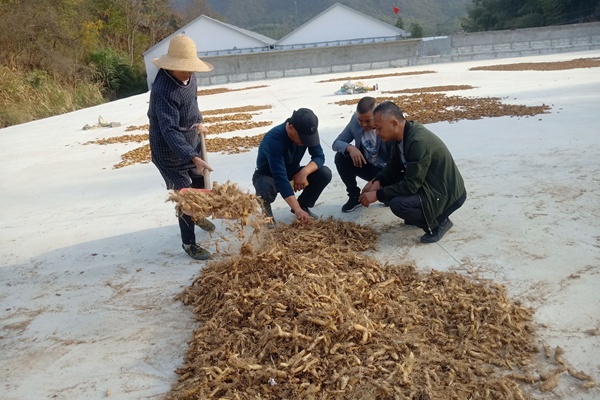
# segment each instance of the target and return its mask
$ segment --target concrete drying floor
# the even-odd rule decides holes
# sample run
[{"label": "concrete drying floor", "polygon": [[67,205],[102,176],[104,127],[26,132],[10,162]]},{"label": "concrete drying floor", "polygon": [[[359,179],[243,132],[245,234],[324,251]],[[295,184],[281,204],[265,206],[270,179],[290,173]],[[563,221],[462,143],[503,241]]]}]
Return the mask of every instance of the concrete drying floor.
[{"label": "concrete drying floor", "polygon": [[[162,399],[178,377],[173,372],[181,363],[195,324],[192,311],[174,298],[196,276],[204,263],[191,260],[181,249],[172,203],[165,203],[167,195],[161,178],[152,163],[113,170],[121,155],[140,144],[84,145],[88,141],[124,134],[126,126],[147,124],[148,93],[104,105],[0,130],[0,399],[102,399]],[[347,196],[337,173],[314,209],[315,213],[371,225],[381,233],[378,258],[395,264],[412,263],[421,271],[433,269],[474,273],[507,286],[510,297],[534,308],[540,342],[565,348],[568,363],[600,380],[600,68],[553,71],[468,71],[473,66],[522,62],[559,61],[600,56],[600,51],[425,66],[231,84],[224,86],[231,89],[265,84],[264,88],[200,97],[201,110],[267,104],[274,106],[257,114],[254,119],[281,123],[298,107],[310,107],[319,115],[321,137],[328,164],[335,171],[330,144],[347,123],[355,107],[332,104],[352,96],[333,95],[343,82],[321,83],[317,81],[339,77],[431,70],[436,74],[371,79],[382,91],[445,85],[472,85],[475,89],[447,93],[453,95],[502,98],[503,103],[552,106],[550,113],[531,117],[499,117],[427,125],[449,146],[465,179],[469,195],[466,204],[453,215],[454,227],[439,244],[424,245],[417,242],[421,232],[398,221],[387,208],[375,205],[345,215],[339,211]],[[237,181],[243,190],[250,190],[257,149],[237,155],[210,154],[214,181]],[[553,393],[532,392],[537,399],[600,399],[600,389],[581,390],[580,383],[564,374]],[[99,114],[108,121],[119,121],[122,127],[82,131],[84,125],[97,123]],[[274,205],[276,219],[289,223],[293,217],[280,197]],[[217,238],[200,233],[197,239],[214,251]],[[260,128],[232,135],[263,133],[267,129]]]}]

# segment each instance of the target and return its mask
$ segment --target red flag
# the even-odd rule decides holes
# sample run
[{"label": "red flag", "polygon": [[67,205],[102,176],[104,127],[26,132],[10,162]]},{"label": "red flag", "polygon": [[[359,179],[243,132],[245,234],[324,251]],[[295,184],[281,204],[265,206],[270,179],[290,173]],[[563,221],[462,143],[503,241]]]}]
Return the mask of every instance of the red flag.
[{"label": "red flag", "polygon": [[393,10],[395,14],[398,14],[399,10],[400,12],[399,8],[394,5],[393,6]]}]

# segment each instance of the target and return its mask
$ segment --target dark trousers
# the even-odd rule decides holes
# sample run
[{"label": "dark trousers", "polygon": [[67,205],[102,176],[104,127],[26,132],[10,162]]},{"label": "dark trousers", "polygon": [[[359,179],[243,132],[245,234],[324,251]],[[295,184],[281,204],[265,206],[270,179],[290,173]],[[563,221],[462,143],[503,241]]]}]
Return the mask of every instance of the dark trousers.
[{"label": "dark trousers", "polygon": [[[417,226],[421,228],[425,231],[429,231],[429,226],[426,220],[423,212],[423,208],[420,196],[417,194],[404,196],[396,196],[389,202],[390,208],[393,214],[403,219],[405,223]],[[438,222],[442,222],[447,218],[455,211],[463,205],[466,199],[466,191],[461,197],[436,218]]]},{"label": "dark trousers", "polygon": [[[312,208],[315,204],[324,189],[330,182],[332,178],[332,172],[327,166],[323,166],[316,171],[307,176],[308,184],[297,199],[301,207],[306,208]],[[257,195],[267,204],[273,203],[278,193],[273,177],[255,171],[252,179]],[[288,177],[291,181],[293,174],[292,177]]]},{"label": "dark trousers", "polygon": [[357,177],[369,181],[373,179],[382,169],[368,163],[359,168],[353,165],[352,157],[336,152],[334,161],[338,172],[342,181],[345,185],[349,197],[359,197],[361,189],[357,187]]},{"label": "dark trousers", "polygon": [[[195,229],[195,224],[190,215],[181,214],[178,219],[181,235],[182,243],[187,245],[196,244]],[[195,168],[188,171],[191,182],[188,187],[200,189],[204,188],[204,177],[198,174]],[[176,185],[163,176],[168,190],[180,190],[184,187],[176,187]]]}]

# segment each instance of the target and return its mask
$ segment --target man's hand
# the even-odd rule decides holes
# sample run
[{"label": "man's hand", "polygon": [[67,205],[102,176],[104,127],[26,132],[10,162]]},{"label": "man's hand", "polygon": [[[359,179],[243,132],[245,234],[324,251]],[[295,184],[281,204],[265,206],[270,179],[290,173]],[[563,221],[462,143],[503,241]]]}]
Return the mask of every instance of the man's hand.
[{"label": "man's hand", "polygon": [[298,191],[303,190],[308,185],[308,181],[307,178],[308,174],[303,170],[305,169],[301,169],[299,172],[294,175],[292,182],[293,182],[292,186],[294,191]]},{"label": "man's hand", "polygon": [[296,217],[303,223],[308,223],[312,221],[312,217],[305,211],[301,208],[299,206],[297,210],[294,210]]},{"label": "man's hand", "polygon": [[370,192],[365,192],[361,194],[359,198],[359,202],[365,207],[367,207],[371,204],[377,201],[377,195],[376,191],[368,191]]},{"label": "man's hand", "polygon": [[198,124],[197,127],[198,135],[202,135],[206,136],[207,132],[208,134],[208,129],[202,124]]},{"label": "man's hand", "polygon": [[362,153],[358,148],[352,145],[348,145],[346,149],[353,162],[354,166],[360,168],[367,163],[367,162]]},{"label": "man's hand", "polygon": [[207,162],[196,156],[192,160],[196,166],[197,171],[199,175],[203,175],[204,174],[204,170],[213,171],[213,170]]},{"label": "man's hand", "polygon": [[362,193],[371,192],[375,192],[380,189],[381,189],[381,185],[379,181],[369,181],[364,187],[361,192]]}]

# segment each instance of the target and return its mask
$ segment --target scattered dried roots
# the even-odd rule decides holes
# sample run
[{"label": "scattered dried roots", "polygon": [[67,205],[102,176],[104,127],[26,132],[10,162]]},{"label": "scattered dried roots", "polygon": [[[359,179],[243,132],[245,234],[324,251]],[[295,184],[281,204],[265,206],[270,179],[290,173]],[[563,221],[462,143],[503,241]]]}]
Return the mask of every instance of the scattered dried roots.
[{"label": "scattered dried roots", "polygon": [[418,273],[412,267],[384,265],[360,252],[375,249],[377,238],[374,230],[352,223],[330,219],[306,224],[279,225],[263,235],[259,250],[243,245],[241,254],[205,265],[196,281],[182,294],[183,303],[193,306],[201,326],[195,331],[183,365],[178,371],[180,381],[169,395],[170,399],[439,399],[524,399],[518,382],[547,382],[550,378],[544,379],[527,372],[532,353],[537,353],[531,321],[533,311],[509,300],[503,286],[447,272]]},{"label": "scattered dried roots", "polygon": [[229,138],[206,138],[206,145],[209,152],[219,152],[223,154],[234,154],[251,151],[251,149],[259,146],[261,141],[265,134],[263,133],[258,135],[248,136],[236,136]]},{"label": "scattered dried roots", "polygon": [[331,79],[319,81],[316,83],[324,83],[340,81],[356,80],[360,80],[380,78],[393,77],[401,76],[416,75],[436,73],[435,71],[425,70],[423,71],[406,72],[383,74],[378,74],[358,76],[338,78]]},{"label": "scattered dried roots", "polygon": [[241,130],[248,130],[260,127],[272,126],[273,122],[271,121],[245,121],[243,122],[236,122],[216,123],[211,125],[207,125],[208,133],[209,135],[214,134],[219,134],[231,132]]},{"label": "scattered dried roots", "polygon": [[[235,114],[208,117],[204,120],[208,124],[209,134],[218,134],[241,130],[248,130],[272,125],[272,121],[248,121],[254,118],[252,114],[243,112],[255,111],[270,108],[270,104],[262,106],[249,106],[226,109],[208,110],[202,114],[211,115],[233,113]],[[205,139],[208,152],[219,152],[225,154],[235,154],[249,151],[260,144],[264,133],[245,137],[237,136],[229,138],[219,138]],[[151,162],[151,151],[148,143],[142,146],[121,155],[122,161],[112,166],[117,169],[136,164],[142,164]],[[134,142],[139,143],[148,140],[149,134],[130,134],[87,142],[84,144],[98,144],[103,145]],[[149,124],[138,126],[128,126],[124,131],[149,130]],[[243,122],[235,122],[217,123],[223,121],[239,121]]]},{"label": "scattered dried roots", "polygon": [[600,67],[600,58],[581,58],[572,60],[556,62],[542,62],[520,63],[497,65],[473,67],[468,70],[475,71],[483,70],[488,71],[526,71],[530,70],[537,71],[547,71],[562,70],[584,68],[589,68]]},{"label": "scattered dried roots", "polygon": [[383,94],[413,93],[438,92],[452,91],[459,90],[468,90],[476,88],[469,85],[447,85],[445,86],[436,86],[416,88],[398,90],[388,91],[382,91]]},{"label": "scattered dried roots", "polygon": [[[443,121],[458,121],[464,119],[474,120],[486,117],[515,116],[530,116],[547,113],[551,107],[546,105],[538,106],[531,106],[508,104],[503,103],[497,98],[471,98],[459,96],[448,96],[443,93],[421,93],[417,95],[401,96],[377,96],[378,103],[389,100],[398,104],[406,115],[412,120],[427,124]],[[358,103],[359,99],[350,99],[334,102],[339,105],[353,105]]]},{"label": "scattered dried roots", "polygon": [[259,198],[254,195],[240,191],[237,184],[227,181],[225,184],[221,185],[214,181],[212,191],[206,192],[192,189],[170,192],[168,200],[176,203],[176,210],[178,214],[184,213],[191,216],[194,222],[209,217],[240,220],[243,226],[248,224],[251,216],[260,212],[260,207]]},{"label": "scattered dried roots", "polygon": [[270,109],[273,107],[270,105],[251,105],[247,106],[237,107],[222,109],[217,109],[201,111],[203,116],[225,114],[230,113],[249,112],[258,111],[266,109]]},{"label": "scattered dried roots", "polygon": [[268,87],[268,85],[259,85],[257,86],[253,86],[236,89],[221,88],[217,88],[205,89],[197,91],[197,95],[199,96],[203,95],[203,96],[223,93],[230,92],[242,91],[254,89]]}]

